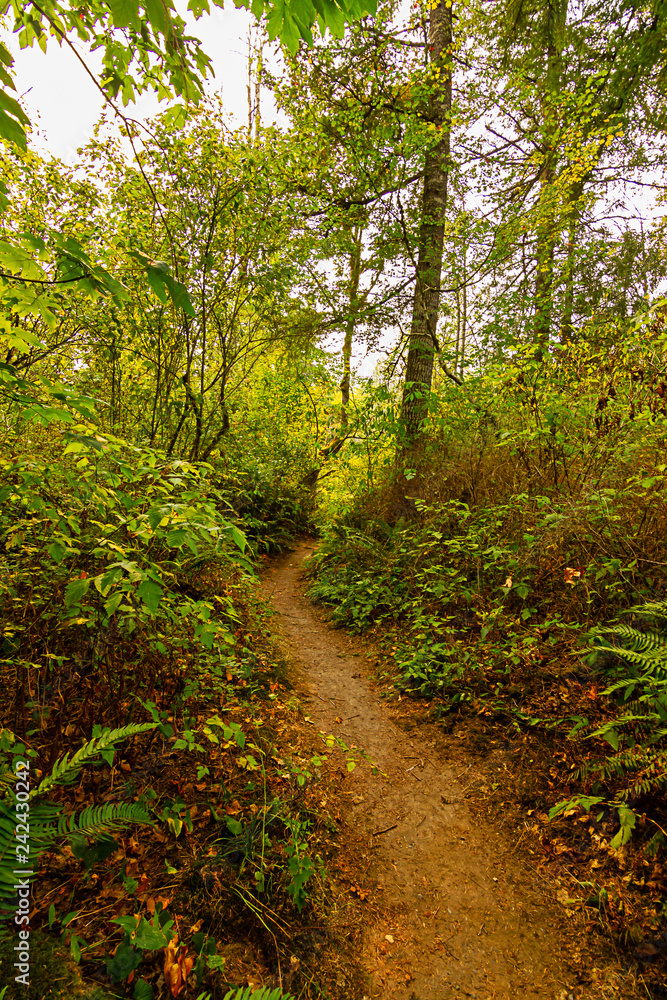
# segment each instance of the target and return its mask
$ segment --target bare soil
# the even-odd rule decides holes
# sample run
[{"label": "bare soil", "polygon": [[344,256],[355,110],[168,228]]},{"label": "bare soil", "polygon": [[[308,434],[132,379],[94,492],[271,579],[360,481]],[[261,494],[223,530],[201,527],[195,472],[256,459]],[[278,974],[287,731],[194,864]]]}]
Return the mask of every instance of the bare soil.
[{"label": "bare soil", "polygon": [[[583,995],[574,984],[563,932],[563,917],[553,902],[554,892],[520,849],[512,830],[484,817],[470,800],[470,788],[484,789],[489,778],[488,763],[481,769],[479,759],[444,736],[435,726],[421,723],[406,734],[392,706],[383,701],[373,681],[368,646],[323,622],[302,591],[303,562],[314,552],[314,544],[305,543],[267,569],[263,588],[277,613],[293,670],[292,680],[313,726],[367,752],[381,772],[375,777],[367,766],[339,776],[337,817],[342,825],[339,845],[351,873],[350,892],[354,899],[355,940],[365,980],[358,988],[368,1000],[447,1000],[462,997],[496,1000],[519,997],[564,1000]],[[507,768],[506,751],[487,748],[497,769]],[[357,1000],[357,988],[350,985],[349,1000]]]}]

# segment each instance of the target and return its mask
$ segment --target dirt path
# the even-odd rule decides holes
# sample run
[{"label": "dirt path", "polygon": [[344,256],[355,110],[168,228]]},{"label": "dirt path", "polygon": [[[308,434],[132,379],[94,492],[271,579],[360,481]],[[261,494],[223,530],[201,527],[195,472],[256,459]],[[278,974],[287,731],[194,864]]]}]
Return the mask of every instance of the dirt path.
[{"label": "dirt path", "polygon": [[512,855],[513,846],[501,830],[479,827],[466,800],[466,790],[477,777],[473,760],[453,766],[439,757],[434,731],[421,727],[408,737],[392,720],[390,710],[374,693],[362,644],[320,621],[303,595],[300,579],[303,560],[312,554],[313,546],[305,544],[272,566],[263,585],[277,613],[296,669],[296,682],[314,725],[366,750],[386,775],[374,778],[365,768],[354,771],[345,784],[344,818],[367,846],[359,860],[361,871],[369,868],[389,918],[363,928],[363,963],[370,973],[370,996],[389,1000],[447,1000],[451,998],[568,1000],[571,991],[558,956],[559,946],[543,882]]}]

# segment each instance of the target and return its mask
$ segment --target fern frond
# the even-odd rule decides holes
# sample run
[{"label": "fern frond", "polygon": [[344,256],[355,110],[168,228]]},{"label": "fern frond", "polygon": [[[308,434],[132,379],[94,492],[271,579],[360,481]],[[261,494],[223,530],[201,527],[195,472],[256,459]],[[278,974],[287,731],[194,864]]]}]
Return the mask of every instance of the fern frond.
[{"label": "fern frond", "polygon": [[[109,803],[84,809],[79,815],[63,816],[63,805],[43,799],[44,794],[56,787],[68,784],[82,768],[97,758],[110,754],[116,744],[132,736],[154,729],[159,724],[151,722],[104,730],[70,756],[66,754],[55,764],[51,771],[31,793],[29,844],[20,853],[28,858],[29,866],[35,869],[41,855],[60,839],[75,834],[85,837],[92,837],[121,828],[132,823],[151,823],[150,817],[138,803]],[[16,809],[5,801],[0,803],[0,900],[12,899],[15,893],[17,858],[17,843],[15,829],[21,819],[17,817]]]},{"label": "fern frond", "polygon": [[43,778],[39,786],[30,793],[31,798],[42,796],[54,788],[72,782],[81,768],[89,764],[96,758],[113,749],[116,743],[123,741],[133,736],[156,728],[159,723],[146,723],[134,724],[114,730],[106,729],[98,736],[92,739],[77,750],[70,759],[68,752],[55,763],[50,774]]},{"label": "fern frond", "polygon": [[6,795],[13,787],[16,780],[16,776],[11,766],[6,763],[0,763],[0,797]]},{"label": "fern frond", "polygon": [[226,994],[223,1000],[256,1000],[295,1000],[291,994],[284,994],[280,988],[272,990],[268,987],[261,987],[258,989],[252,986],[246,988],[241,987]]},{"label": "fern frond", "polygon": [[[642,650],[649,650],[659,648],[665,650],[667,647],[667,636],[661,632],[653,631],[641,631],[631,625],[619,624],[607,630],[607,634],[618,636],[624,639],[631,639],[635,649]],[[604,649],[624,656],[625,649],[605,644],[603,639],[603,643],[598,648]]]},{"label": "fern frond", "polygon": [[61,816],[53,836],[62,837],[74,834],[86,837],[93,837],[106,832],[111,832],[132,823],[151,824],[151,819],[144,809],[137,803],[106,803],[100,806],[90,806],[77,815]]},{"label": "fern frond", "polygon": [[649,650],[643,650],[626,647],[604,646],[598,646],[597,650],[603,652],[610,652],[621,659],[651,670],[657,669],[667,675],[667,641],[663,640],[662,645],[654,647]]},{"label": "fern frond", "polygon": [[[18,822],[15,809],[6,803],[0,803],[0,900],[12,899],[15,894],[16,876],[13,870],[17,868],[16,840],[15,829]],[[28,847],[24,849],[21,844],[21,854],[27,855],[28,867],[35,868],[40,856],[53,842],[52,832],[56,818],[63,808],[60,804],[41,801],[37,801],[32,804],[30,812],[30,835]]]},{"label": "fern frond", "polygon": [[644,617],[649,617],[660,621],[664,621],[667,626],[667,601],[659,601],[655,602],[648,602],[640,606],[634,607],[629,612]]}]

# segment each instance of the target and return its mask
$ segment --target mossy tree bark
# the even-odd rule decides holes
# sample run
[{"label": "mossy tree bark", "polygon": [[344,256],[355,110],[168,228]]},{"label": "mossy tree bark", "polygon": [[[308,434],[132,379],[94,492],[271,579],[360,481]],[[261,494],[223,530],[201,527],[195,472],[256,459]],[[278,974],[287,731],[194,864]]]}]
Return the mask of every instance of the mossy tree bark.
[{"label": "mossy tree bark", "polygon": [[428,399],[432,382],[434,359],[438,351],[437,326],[441,294],[441,281],[450,155],[452,88],[451,60],[453,15],[451,3],[442,0],[429,12],[429,36],[431,93],[428,102],[428,118],[438,131],[439,141],[427,152],[425,160],[415,289],[401,412],[405,435],[401,458],[411,464],[422,450],[424,421],[428,411]]}]

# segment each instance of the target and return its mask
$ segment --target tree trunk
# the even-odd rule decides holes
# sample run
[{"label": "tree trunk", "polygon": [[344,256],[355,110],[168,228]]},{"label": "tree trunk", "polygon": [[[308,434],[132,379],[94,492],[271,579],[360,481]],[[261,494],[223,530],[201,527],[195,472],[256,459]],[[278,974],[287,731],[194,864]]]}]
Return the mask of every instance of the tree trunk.
[{"label": "tree trunk", "polygon": [[580,210],[579,204],[584,185],[581,180],[573,189],[570,195],[571,207],[568,218],[568,233],[567,254],[564,272],[564,281],[565,289],[560,331],[560,340],[562,344],[566,344],[570,341],[573,329],[574,295],[575,267],[577,227],[579,222]]},{"label": "tree trunk", "polygon": [[555,222],[553,218],[554,208],[550,205],[554,175],[552,167],[547,167],[541,184],[539,212],[540,216],[537,229],[535,295],[534,340],[536,347],[536,357],[541,361],[549,345],[552,322],[553,302],[553,288],[555,241]]},{"label": "tree trunk", "polygon": [[434,357],[437,350],[437,324],[441,293],[441,279],[450,151],[452,88],[451,61],[452,35],[452,5],[445,0],[440,1],[429,13],[429,44],[432,72],[431,80],[433,89],[429,98],[428,118],[436,127],[440,136],[438,143],[427,152],[425,161],[415,289],[401,412],[406,438],[401,457],[410,461],[420,453],[423,438],[423,423],[428,411],[428,399],[432,382]]},{"label": "tree trunk", "polygon": [[546,49],[547,64],[542,103],[542,112],[544,124],[542,135],[542,153],[544,158],[540,188],[538,211],[536,261],[534,335],[537,359],[541,360],[548,348],[552,328],[554,269],[554,258],[559,225],[556,215],[559,211],[553,188],[555,176],[556,139],[559,125],[558,104],[562,71],[562,57],[565,41],[565,30],[569,0],[548,0]]},{"label": "tree trunk", "polygon": [[360,225],[352,230],[352,247],[349,258],[350,270],[350,280],[348,294],[348,311],[345,323],[345,332],[342,356],[343,364],[343,375],[339,386],[341,393],[340,426],[333,441],[320,450],[317,457],[318,464],[303,477],[300,484],[314,490],[317,484],[322,466],[328,459],[337,456],[347,439],[348,411],[351,383],[351,358],[353,342],[359,308],[359,287],[362,270],[362,243],[363,229]]},{"label": "tree trunk", "polygon": [[343,376],[340,384],[341,396],[340,425],[340,434],[344,435],[348,424],[347,410],[349,403],[351,379],[351,358],[354,332],[359,305],[358,296],[361,271],[362,237],[362,230],[359,226],[352,232],[353,246],[350,255],[350,278],[348,312],[345,327],[345,335],[343,347]]}]

